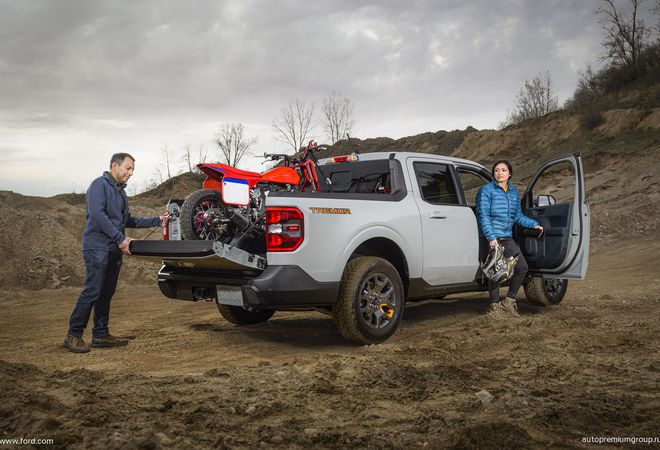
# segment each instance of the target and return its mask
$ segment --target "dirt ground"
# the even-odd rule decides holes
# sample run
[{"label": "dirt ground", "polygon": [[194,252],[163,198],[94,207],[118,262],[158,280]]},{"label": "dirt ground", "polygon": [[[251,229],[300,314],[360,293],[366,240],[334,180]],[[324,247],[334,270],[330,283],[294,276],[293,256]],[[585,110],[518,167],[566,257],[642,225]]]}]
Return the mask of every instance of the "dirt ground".
[{"label": "dirt ground", "polygon": [[494,323],[482,316],[488,305],[486,294],[462,295],[408,306],[401,329],[385,344],[363,347],[349,344],[339,335],[331,318],[314,312],[278,313],[267,323],[237,328],[223,320],[212,303],[191,303],[165,299],[154,284],[121,283],[112,305],[111,332],[131,339],[128,347],[96,350],[79,356],[62,349],[67,319],[80,289],[4,290],[0,296],[0,393],[0,437],[53,438],[55,448],[347,448],[587,448],[581,439],[592,436],[660,437],[660,319],[660,275],[657,269],[660,243],[651,239],[645,242],[594,243],[587,280],[570,283],[566,299],[557,307],[541,308],[520,302],[523,319]]}]

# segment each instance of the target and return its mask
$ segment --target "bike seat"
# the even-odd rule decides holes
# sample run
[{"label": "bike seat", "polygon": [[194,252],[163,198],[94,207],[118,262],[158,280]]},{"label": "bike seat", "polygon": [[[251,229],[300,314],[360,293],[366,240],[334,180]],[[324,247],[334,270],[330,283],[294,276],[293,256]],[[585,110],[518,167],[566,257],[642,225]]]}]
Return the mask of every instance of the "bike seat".
[{"label": "bike seat", "polygon": [[257,172],[248,171],[239,169],[223,164],[204,164],[204,166],[209,167],[221,173],[225,176],[229,178],[238,178],[242,179],[255,178],[261,178],[261,174]]}]

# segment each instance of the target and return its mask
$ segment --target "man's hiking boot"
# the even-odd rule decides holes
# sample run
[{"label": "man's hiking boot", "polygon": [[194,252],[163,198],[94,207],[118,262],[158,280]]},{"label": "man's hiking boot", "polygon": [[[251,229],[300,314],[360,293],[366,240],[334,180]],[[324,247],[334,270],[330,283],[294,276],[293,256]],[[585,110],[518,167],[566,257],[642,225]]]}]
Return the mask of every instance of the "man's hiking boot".
[{"label": "man's hiking boot", "polygon": [[94,337],[92,340],[91,346],[94,348],[106,348],[126,346],[128,343],[128,341],[116,337],[110,334],[100,338]]},{"label": "man's hiking boot", "polygon": [[506,312],[508,314],[513,317],[518,318],[520,318],[520,314],[518,312],[517,307],[516,300],[509,297],[506,297],[502,303],[502,306]]},{"label": "man's hiking boot", "polygon": [[496,302],[498,303],[491,303],[488,311],[487,314],[488,317],[495,320],[499,320],[506,319],[506,313],[503,307],[501,302]]},{"label": "man's hiking boot", "polygon": [[84,340],[79,336],[68,335],[64,341],[64,347],[69,351],[75,353],[85,353],[90,351],[90,346],[84,342]]}]

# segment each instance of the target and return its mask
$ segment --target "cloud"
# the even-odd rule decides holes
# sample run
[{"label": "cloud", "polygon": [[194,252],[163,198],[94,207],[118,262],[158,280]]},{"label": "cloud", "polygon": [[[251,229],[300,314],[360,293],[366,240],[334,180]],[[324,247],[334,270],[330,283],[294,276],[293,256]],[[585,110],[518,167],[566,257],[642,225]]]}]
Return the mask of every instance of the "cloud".
[{"label": "cloud", "polygon": [[290,1],[275,3],[262,0],[205,1],[135,0],[130,2],[65,0],[20,2],[0,0],[0,95],[0,145],[30,154],[54,147],[85,156],[91,147],[105,151],[134,146],[156,156],[162,145],[212,145],[213,127],[223,122],[244,122],[247,132],[260,137],[256,151],[278,151],[269,126],[283,105],[296,97],[319,104],[323,96],[337,90],[355,102],[356,136],[367,137],[381,135],[396,137],[430,130],[496,126],[504,117],[524,79],[549,69],[562,100],[572,93],[580,68],[596,60],[601,34],[592,12],[599,0],[527,2],[517,0],[464,2],[422,0],[369,3],[340,0],[321,2]]}]

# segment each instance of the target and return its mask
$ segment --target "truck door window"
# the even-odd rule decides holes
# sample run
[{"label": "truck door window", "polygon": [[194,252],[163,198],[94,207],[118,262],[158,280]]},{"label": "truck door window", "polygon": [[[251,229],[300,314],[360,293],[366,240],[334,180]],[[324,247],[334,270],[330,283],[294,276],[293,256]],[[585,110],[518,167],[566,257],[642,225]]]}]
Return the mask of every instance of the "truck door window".
[{"label": "truck door window", "polygon": [[534,201],[534,206],[539,206],[537,203],[539,194],[547,198],[552,197],[553,203],[559,204],[572,202],[574,197],[575,189],[575,175],[573,166],[569,161],[565,161],[553,165],[547,168],[536,180],[532,190],[532,197]]},{"label": "truck door window", "polygon": [[421,194],[425,201],[432,204],[459,204],[459,200],[456,189],[447,165],[443,164],[422,162],[415,162],[413,165]]},{"label": "truck door window", "polygon": [[459,169],[459,176],[466,200],[469,206],[476,206],[476,198],[477,194],[482,187],[490,181],[474,171]]}]

